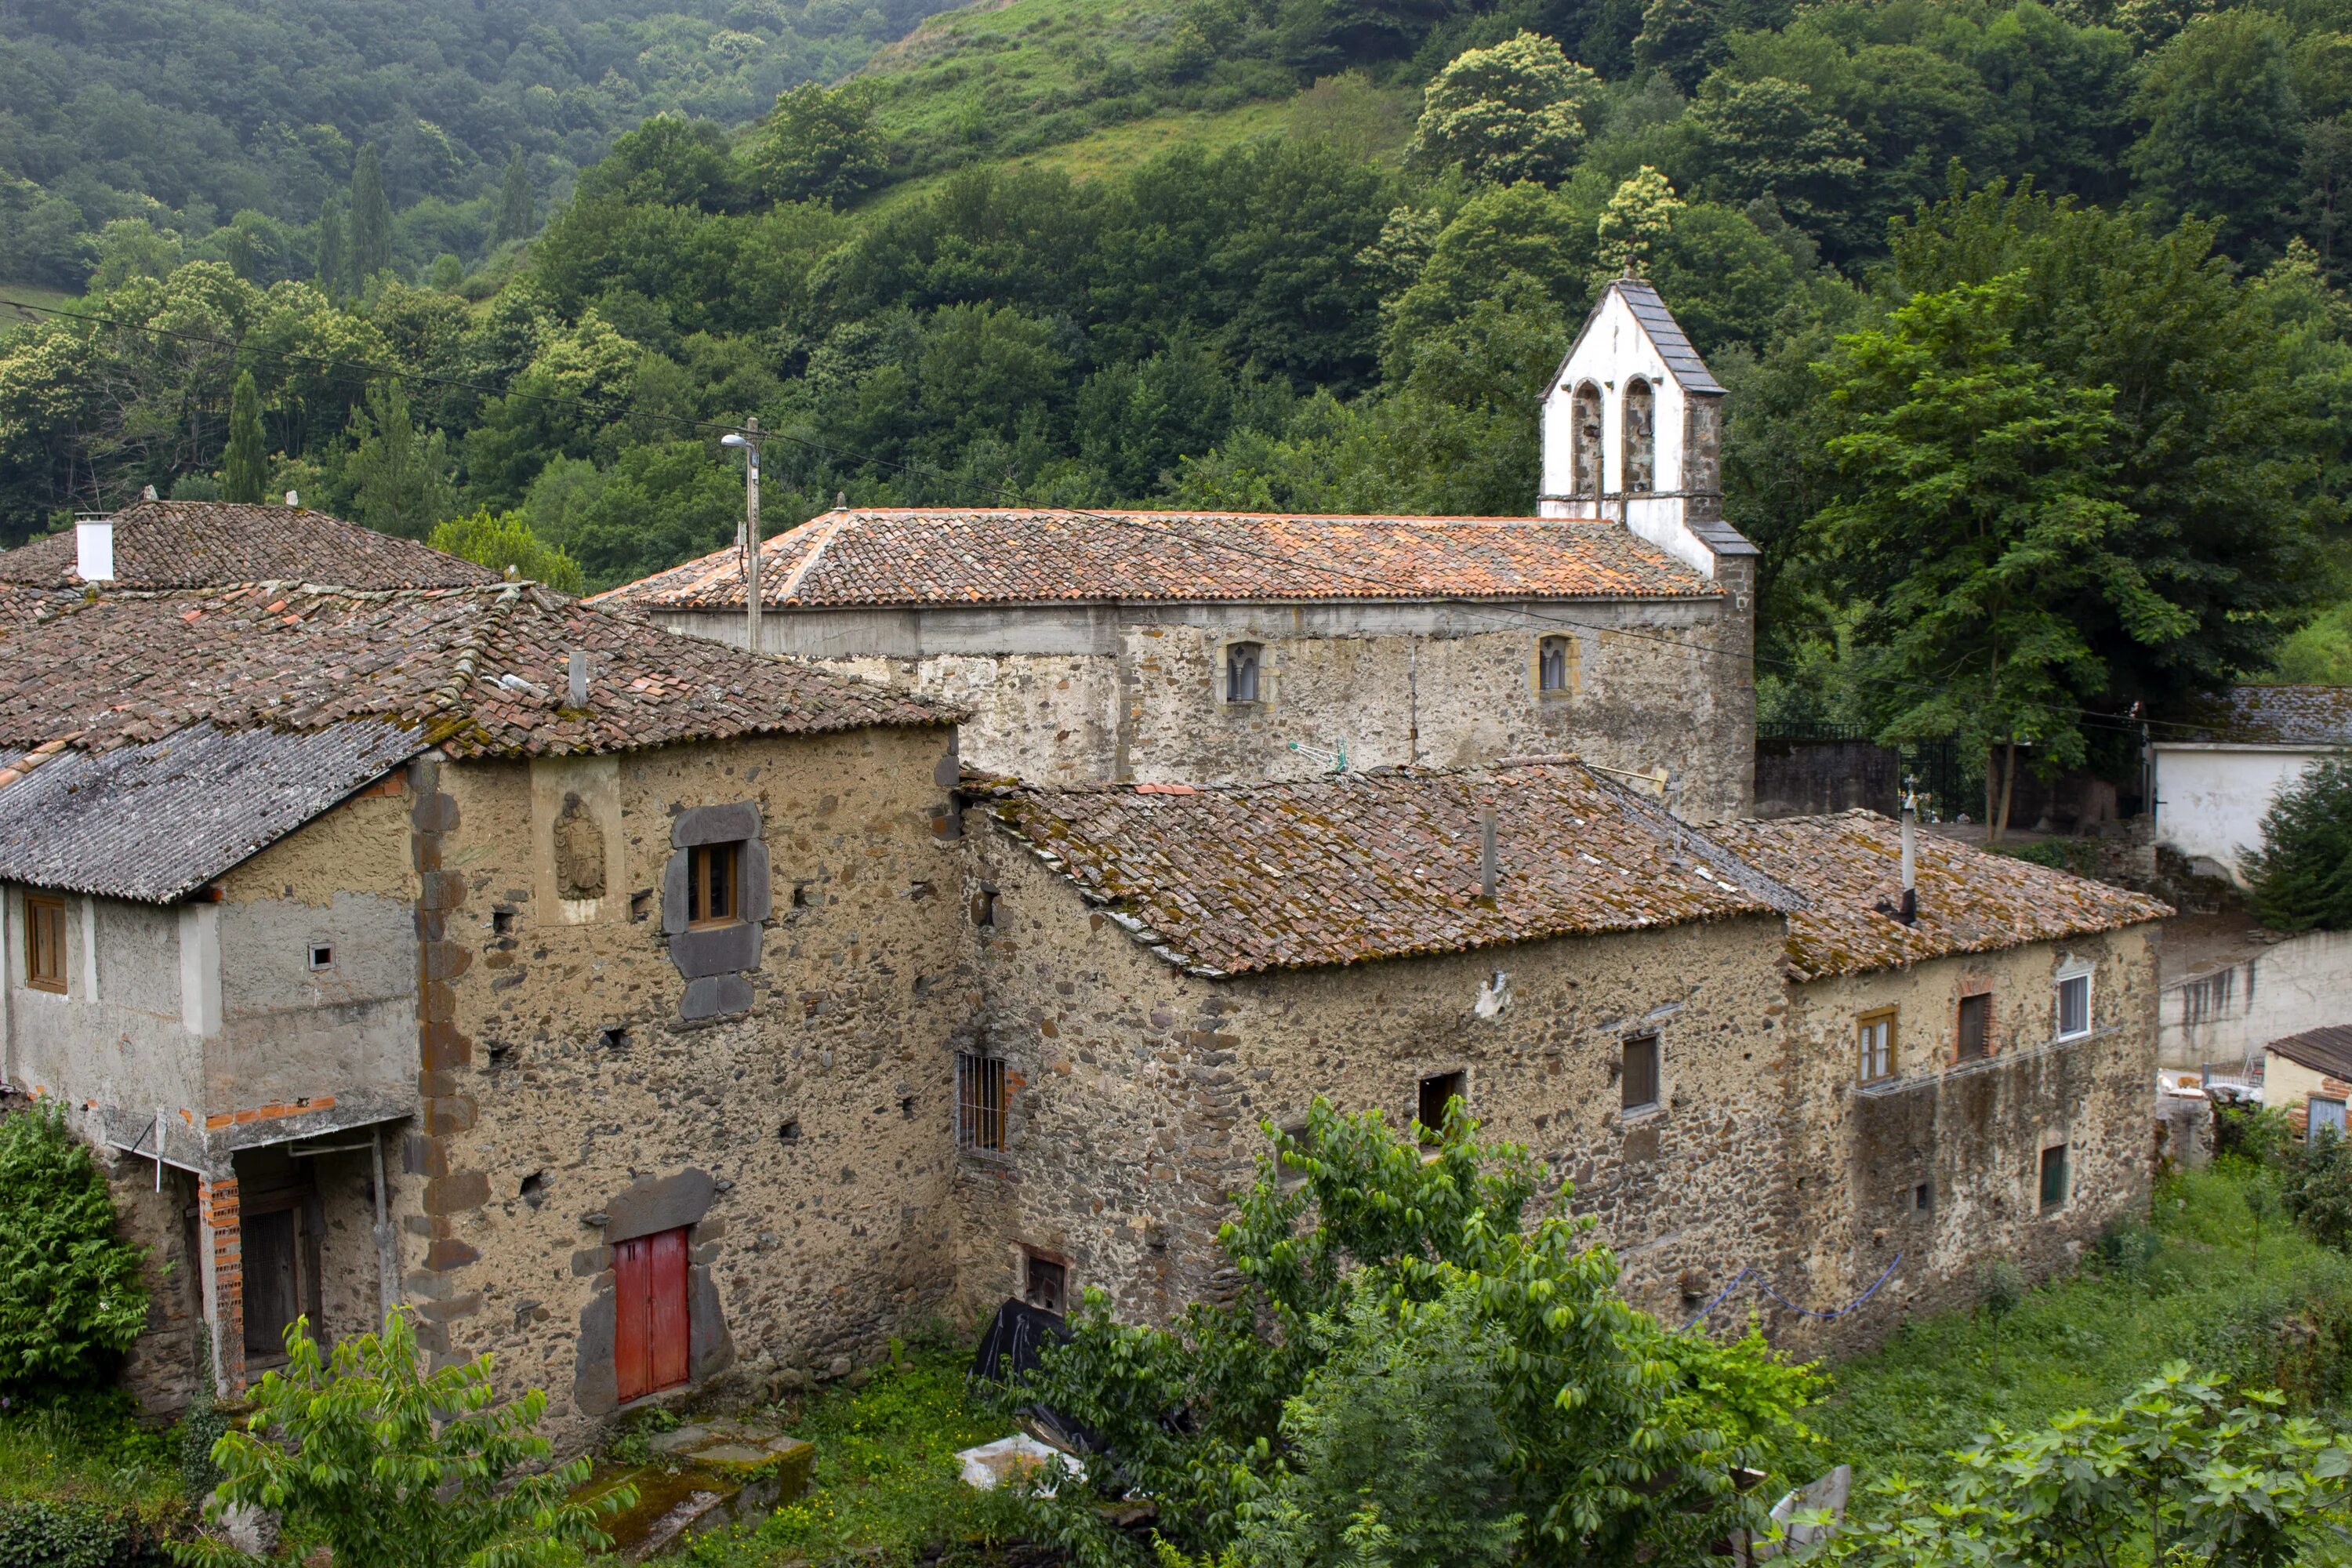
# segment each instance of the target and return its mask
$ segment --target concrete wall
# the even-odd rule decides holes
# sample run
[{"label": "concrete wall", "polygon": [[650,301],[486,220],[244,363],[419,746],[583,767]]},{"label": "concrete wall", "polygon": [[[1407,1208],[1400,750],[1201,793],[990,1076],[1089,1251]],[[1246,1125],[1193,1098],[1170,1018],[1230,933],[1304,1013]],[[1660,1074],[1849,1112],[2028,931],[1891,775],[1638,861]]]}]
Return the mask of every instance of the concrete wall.
[{"label": "concrete wall", "polygon": [[2263,843],[2262,821],[2277,792],[2327,754],[2320,750],[2298,751],[2242,746],[2195,746],[2158,743],[2150,748],[2157,805],[2156,842],[2186,857],[2209,858],[2241,883],[2240,852]]},{"label": "concrete wall", "polygon": [[[1102,780],[1210,783],[1310,776],[1328,764],[1290,746],[1345,747],[1352,766],[1472,765],[1515,755],[1572,751],[1601,765],[1643,773],[1663,764],[1675,781],[1669,804],[1698,821],[1743,812],[1752,780],[1753,714],[1749,598],[1744,576],[1720,598],[1480,606],[1431,605],[1047,606],[969,611],[807,612],[762,617],[767,650],[820,660],[846,673],[967,704],[975,715],[962,731],[963,760],[978,768],[1058,784]],[[1262,701],[1236,705],[1224,700],[1224,647],[1237,639],[1265,646]],[[1537,643],[1550,634],[1574,637],[1573,687],[1564,695],[1538,689]],[[740,641],[740,616],[690,612],[656,617],[677,631]]]},{"label": "concrete wall", "polygon": [[[946,1300],[951,1285],[952,1056],[946,1043],[971,1009],[959,846],[946,802],[955,768],[946,731],[877,731],[675,748],[574,764],[452,763],[416,768],[412,804],[427,999],[418,1031],[420,1110],[395,1188],[404,1288],[429,1319],[429,1342],[441,1359],[495,1352],[504,1384],[549,1389],[553,1431],[576,1447],[613,1408],[611,1236],[677,1223],[691,1226],[697,1388],[756,1388],[776,1373],[859,1353]],[[752,805],[771,863],[771,904],[742,1013],[682,1018],[688,984],[665,937],[660,885],[680,813]],[[554,814],[575,794],[604,841],[612,879],[595,899],[550,898]]]},{"label": "concrete wall", "polygon": [[2309,931],[2287,938],[2244,961],[2165,986],[2159,999],[2159,1062],[2167,1068],[2198,1068],[2209,1062],[2239,1064],[2271,1041],[2310,1029],[2352,1022],[2352,932]]},{"label": "concrete wall", "polygon": [[[1862,1295],[1900,1256],[1900,1265],[1867,1307],[1834,1325],[1795,1324],[1797,1340],[1842,1349],[1873,1342],[1907,1314],[1961,1305],[1974,1299],[1981,1263],[2009,1258],[2032,1280],[2067,1267],[2116,1217],[2145,1214],[2150,1174],[2155,1057],[2153,928],[2149,927],[1790,986],[1789,1028],[1803,1047],[1791,1100],[1789,1184],[1794,1194],[1791,1265],[1779,1289],[1814,1310],[1835,1311]],[[2094,1035],[2074,1043],[2054,1043],[2054,980],[2061,964],[2092,964]],[[1896,1080],[1865,1089],[1858,1083],[1858,1020],[1889,1007],[1896,1011]],[[1979,991],[1992,995],[1993,1055],[1982,1065],[1956,1062],[1958,998]],[[2045,1215],[2038,1206],[2041,1152],[2066,1144],[2072,1192],[2063,1206]]]},{"label": "concrete wall", "polygon": [[[1213,1238],[1231,1192],[1253,1180],[1261,1119],[1290,1123],[1319,1095],[1344,1111],[1380,1110],[1399,1128],[1412,1116],[1422,1076],[1461,1070],[1487,1135],[1523,1143],[1575,1189],[1574,1208],[1593,1215],[1625,1260],[1629,1293],[1664,1312],[1750,1261],[1769,1263],[1788,1231],[1773,1190],[1781,1164],[1778,917],[1215,982],[1185,975],[1139,947],[1021,848],[974,818],[980,872],[997,887],[997,921],[982,953],[988,1005],[979,1043],[1008,1062],[1011,1163],[966,1157],[958,1173],[958,1272],[968,1304],[987,1307],[1016,1289],[1024,1247],[1068,1261],[1070,1288],[1102,1287],[1125,1312],[1156,1319],[1230,1285]],[[1663,1037],[1662,1105],[1644,1114],[1621,1111],[1622,1038],[1654,1028]],[[1507,975],[1508,1005],[1491,1018],[1479,1016],[1498,971]]]}]

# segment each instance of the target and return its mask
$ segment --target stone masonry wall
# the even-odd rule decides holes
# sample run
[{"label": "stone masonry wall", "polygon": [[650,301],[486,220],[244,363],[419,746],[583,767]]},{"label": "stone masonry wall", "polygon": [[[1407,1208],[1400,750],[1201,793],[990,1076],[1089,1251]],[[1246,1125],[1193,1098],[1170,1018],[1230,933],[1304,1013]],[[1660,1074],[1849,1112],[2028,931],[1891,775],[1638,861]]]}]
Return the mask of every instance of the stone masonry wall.
[{"label": "stone masonry wall", "polygon": [[[551,1426],[566,1447],[582,1445],[614,1407],[608,1238],[688,1225],[695,1322],[695,1389],[759,1385],[783,1372],[869,1353],[887,1333],[944,1302],[951,1284],[947,1189],[952,1165],[951,1035],[971,1009],[954,819],[946,807],[955,768],[948,731],[876,730],[535,763],[477,763],[428,765],[415,794],[415,851],[424,878],[424,1112],[397,1192],[404,1288],[432,1321],[431,1344],[443,1358],[495,1352],[503,1384],[548,1389]],[[753,805],[772,868],[771,901],[745,1014],[688,1020],[680,1016],[687,986],[664,932],[662,885],[680,812]]]},{"label": "stone masonry wall", "polygon": [[[1102,1287],[1124,1313],[1163,1319],[1188,1299],[1229,1288],[1213,1237],[1230,1192],[1254,1179],[1260,1118],[1288,1125],[1320,1094],[1342,1110],[1381,1110],[1400,1129],[1413,1114],[1422,1076],[1461,1070],[1487,1136],[1520,1142],[1575,1187],[1574,1208],[1595,1215],[1623,1258],[1633,1299],[1668,1314],[1747,1262],[1772,1258],[1790,1220],[1775,1192],[1782,1162],[1778,917],[1215,982],[1186,975],[1148,952],[975,813],[976,874],[995,888],[995,927],[982,936],[988,1005],[980,1043],[1009,1063],[1011,1163],[965,1158],[958,1177],[958,1269],[968,1305],[985,1308],[1017,1289],[1024,1247],[1068,1261],[1070,1288]],[[1622,1039],[1654,1028],[1664,1041],[1661,1107],[1638,1116],[1621,1111]],[[1497,1016],[1479,1016],[1500,971],[1508,1000]]]},{"label": "stone masonry wall", "polygon": [[[2151,1174],[2156,1020],[2153,931],[2144,928],[1792,986],[1788,1030],[1801,1046],[1801,1066],[1792,1084],[1789,1180],[1798,1215],[1787,1277],[1772,1281],[1785,1294],[1821,1311],[1839,1309],[1862,1293],[1901,1255],[1901,1264],[1869,1306],[1833,1326],[1792,1325],[1800,1341],[1829,1350],[1873,1342],[1905,1316],[1973,1301],[1982,1262],[2006,1257],[2034,1280],[2070,1266],[2110,1223],[2146,1213]],[[1856,1028],[1863,1015],[1895,1008],[1898,1086],[1891,1092],[1858,1093]],[[2053,1047],[2053,973],[2066,957],[2093,963],[2093,1037]],[[1955,1064],[1958,997],[1976,990],[1992,994],[1993,1058],[1984,1067]],[[2039,1211],[2042,1150],[2066,1144],[2071,1192],[2062,1208]]]}]

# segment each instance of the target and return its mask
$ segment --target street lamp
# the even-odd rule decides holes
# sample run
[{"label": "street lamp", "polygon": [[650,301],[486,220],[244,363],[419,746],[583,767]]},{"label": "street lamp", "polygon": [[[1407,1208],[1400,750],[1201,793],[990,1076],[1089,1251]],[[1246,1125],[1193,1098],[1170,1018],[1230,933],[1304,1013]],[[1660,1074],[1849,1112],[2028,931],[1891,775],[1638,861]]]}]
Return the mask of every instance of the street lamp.
[{"label": "street lamp", "polygon": [[743,543],[747,647],[755,654],[761,651],[760,625],[761,606],[760,506],[760,433],[757,416],[748,418],[743,431],[727,433],[719,442],[723,447],[740,448],[746,453],[746,521]]}]

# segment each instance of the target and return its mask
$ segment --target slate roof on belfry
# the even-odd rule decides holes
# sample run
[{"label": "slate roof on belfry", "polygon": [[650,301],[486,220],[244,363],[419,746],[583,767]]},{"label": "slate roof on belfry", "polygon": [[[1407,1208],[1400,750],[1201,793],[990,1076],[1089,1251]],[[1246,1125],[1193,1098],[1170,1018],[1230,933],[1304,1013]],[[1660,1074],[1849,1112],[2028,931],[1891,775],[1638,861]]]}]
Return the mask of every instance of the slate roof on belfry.
[{"label": "slate roof on belfry", "polygon": [[[1588,520],[1316,516],[1167,512],[1088,512],[1018,509],[850,509],[830,511],[762,542],[762,605],[781,608],[1107,603],[1718,598],[1719,586],[1613,521]],[[741,551],[731,546],[602,595],[647,611],[740,608],[744,603]]]},{"label": "slate roof on belfry", "polygon": [[[1524,760],[1481,772],[1394,769],[1291,782],[1200,787],[1179,785],[1044,787],[1009,780],[966,779],[995,822],[1166,960],[1192,973],[1221,975],[1456,951],[1558,936],[1628,931],[1792,910],[1803,900],[1657,806],[1564,757]],[[1493,901],[1482,897],[1481,811],[1496,813],[1499,887]]]},{"label": "slate roof on belfry", "polygon": [[[0,880],[160,902],[182,896],[409,757],[435,745],[452,757],[523,757],[618,752],[692,741],[954,722],[960,709],[660,628],[625,612],[585,605],[530,583],[367,592],[279,583],[160,592],[122,590],[61,595],[0,630]],[[574,648],[590,655],[587,702],[570,706],[569,658]]]},{"label": "slate roof on belfry", "polygon": [[[478,584],[500,581],[500,573],[411,540],[393,536],[310,509],[266,504],[156,500],[137,502],[112,514],[114,586],[162,588],[267,581],[309,581],[364,589]],[[44,587],[79,584],[76,531],[68,529],[0,553],[0,583]]]}]

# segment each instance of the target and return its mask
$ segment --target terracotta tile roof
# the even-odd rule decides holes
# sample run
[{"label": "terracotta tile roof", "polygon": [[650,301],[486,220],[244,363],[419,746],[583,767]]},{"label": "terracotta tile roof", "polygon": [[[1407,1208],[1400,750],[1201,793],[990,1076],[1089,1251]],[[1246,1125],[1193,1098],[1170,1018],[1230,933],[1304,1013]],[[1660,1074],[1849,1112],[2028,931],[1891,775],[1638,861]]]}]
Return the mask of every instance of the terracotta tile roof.
[{"label": "terracotta tile roof", "polygon": [[[1213,976],[1448,952],[1565,935],[1634,930],[1787,910],[1799,900],[1669,815],[1566,757],[1507,764],[1486,773],[1390,770],[1307,781],[1193,788],[1181,785],[1041,787],[1011,781],[968,780],[999,825],[1174,965]],[[1480,811],[1496,811],[1500,882],[1492,904],[1482,897]]]},{"label": "terracotta tile roof", "polygon": [[1803,895],[1809,906],[1790,915],[1788,972],[1799,981],[1891,967],[1954,953],[1997,951],[2033,942],[2102,931],[2170,916],[2170,908],[2150,898],[2009,857],[1987,853],[1922,830],[1916,837],[1917,920],[1908,927],[1877,908],[1900,897],[1900,825],[1874,812],[1857,810],[1835,815],[1719,825],[1709,831],[1745,861]]},{"label": "terracotta tile roof", "polygon": [[[753,657],[714,641],[671,634],[621,610],[588,605],[530,584],[368,593],[278,583],[158,593],[116,591],[69,597],[29,621],[0,625],[0,746],[29,746],[70,733],[78,749],[94,752],[163,739],[194,723],[313,731],[352,719],[391,719],[457,755],[536,755],[619,751],[740,735],[954,722],[956,708],[783,660]],[[573,647],[590,652],[592,680],[585,708],[568,706],[568,658]]]},{"label": "terracotta tile roof", "polygon": [[[112,514],[114,584],[132,588],[190,587],[268,581],[306,581],[369,589],[422,586],[456,586],[499,582],[501,574],[409,540],[390,536],[316,510],[276,505],[162,500],[139,502]],[[47,586],[78,584],[76,534],[69,529],[0,553],[0,583]]]},{"label": "terracotta tile roof", "polygon": [[2269,1042],[2265,1048],[2313,1070],[2342,1080],[2352,1080],[2352,1025],[2318,1027]]},{"label": "terracotta tile roof", "polygon": [[2238,685],[2186,715],[2180,726],[2157,729],[2156,742],[2295,746],[2352,746],[2352,686],[2315,684]]},{"label": "terracotta tile roof", "polygon": [[[1586,520],[1342,517],[1204,513],[904,509],[834,510],[762,542],[762,605],[782,608],[871,605],[1370,599],[1713,598],[1722,592],[1714,583],[1612,522]],[[742,607],[740,550],[730,547],[604,595],[648,610]]]}]

